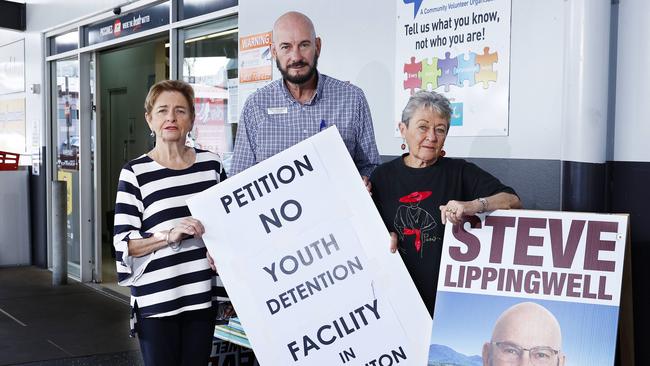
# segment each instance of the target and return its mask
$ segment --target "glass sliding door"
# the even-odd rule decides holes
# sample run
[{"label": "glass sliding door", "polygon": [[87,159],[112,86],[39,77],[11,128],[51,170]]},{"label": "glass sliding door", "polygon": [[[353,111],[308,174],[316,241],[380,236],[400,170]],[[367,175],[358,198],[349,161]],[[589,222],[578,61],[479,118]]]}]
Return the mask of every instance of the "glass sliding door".
[{"label": "glass sliding door", "polygon": [[97,244],[97,262],[102,264],[96,267],[95,281],[101,281],[103,287],[129,296],[128,287],[118,286],[113,244],[114,210],[120,173],[125,163],[151,150],[154,145],[144,114],[144,102],[150,87],[156,83],[169,78],[169,39],[163,36],[98,52],[90,66],[95,72],[89,70],[91,89],[90,93],[95,97],[96,115],[91,114],[91,119],[96,127],[92,135],[95,143],[93,152],[97,155],[95,169],[96,186],[95,215],[97,222],[94,233]]}]

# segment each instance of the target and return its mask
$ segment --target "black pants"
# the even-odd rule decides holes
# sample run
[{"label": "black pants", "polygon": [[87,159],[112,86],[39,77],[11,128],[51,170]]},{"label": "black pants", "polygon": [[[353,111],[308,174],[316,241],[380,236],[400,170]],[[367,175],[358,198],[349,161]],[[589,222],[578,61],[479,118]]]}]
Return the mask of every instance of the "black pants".
[{"label": "black pants", "polygon": [[137,330],[141,352],[146,366],[204,366],[208,365],[212,344],[216,316],[214,308],[184,312],[174,316],[158,318],[142,318],[137,311]]}]

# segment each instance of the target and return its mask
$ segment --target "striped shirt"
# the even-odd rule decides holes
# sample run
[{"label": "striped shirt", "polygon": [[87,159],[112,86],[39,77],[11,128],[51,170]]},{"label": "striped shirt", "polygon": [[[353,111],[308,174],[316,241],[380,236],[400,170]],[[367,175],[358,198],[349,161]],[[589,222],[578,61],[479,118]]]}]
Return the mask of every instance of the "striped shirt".
[{"label": "striped shirt", "polygon": [[319,73],[315,95],[309,102],[302,104],[295,100],[288,90],[282,79],[273,82],[260,89],[250,96],[245,103],[241,114],[235,142],[232,166],[229,172],[230,177],[286,149],[332,125],[336,125],[360,174],[369,177],[373,169],[381,163],[375,140],[372,120],[368,104],[362,90],[353,85]]},{"label": "striped shirt", "polygon": [[178,249],[167,246],[141,257],[128,256],[128,240],[147,238],[157,232],[169,230],[184,218],[191,215],[186,203],[186,199],[224,180],[226,176],[219,157],[211,152],[196,149],[196,162],[186,169],[176,170],[165,168],[145,154],[129,162],[121,170],[116,199],[114,226],[114,240],[119,285],[131,286],[131,305],[143,317],[159,317],[175,315],[186,311],[210,308],[213,302],[229,300],[216,272],[211,270],[206,257],[206,249],[202,240],[190,237],[182,241]]}]

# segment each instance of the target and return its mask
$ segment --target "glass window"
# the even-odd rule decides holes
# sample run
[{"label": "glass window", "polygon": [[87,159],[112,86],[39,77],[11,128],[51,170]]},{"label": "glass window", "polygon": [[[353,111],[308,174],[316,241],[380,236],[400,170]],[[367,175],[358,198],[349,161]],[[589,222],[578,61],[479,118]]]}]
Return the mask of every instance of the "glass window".
[{"label": "glass window", "polygon": [[193,86],[195,93],[196,117],[192,137],[194,145],[199,148],[212,151],[222,156],[226,169],[228,169],[233,146],[236,127],[236,123],[237,85],[238,74],[237,65],[238,43],[238,30],[236,26],[237,18],[229,18],[220,21],[185,30],[184,37],[182,79]]},{"label": "glass window", "polygon": [[180,6],[179,19],[186,19],[201,15],[220,10],[239,5],[238,4],[238,0],[182,0],[182,4]]},{"label": "glass window", "polygon": [[73,60],[64,60],[55,62],[56,68],[56,103],[55,108],[56,112],[57,140],[57,166],[61,169],[78,170],[79,152],[79,85],[80,81],[79,76],[79,62],[75,59]]},{"label": "glass window", "polygon": [[52,92],[53,111],[52,122],[52,136],[55,143],[56,165],[54,179],[65,181],[67,185],[67,228],[68,270],[71,275],[79,278],[80,272],[80,230],[79,207],[79,162],[80,140],[79,101],[80,82],[79,71],[79,62],[76,58],[52,62],[53,85]]},{"label": "glass window", "polygon": [[54,55],[77,49],[79,46],[79,42],[78,31],[76,30],[71,32],[60,35],[50,38],[50,55]]}]

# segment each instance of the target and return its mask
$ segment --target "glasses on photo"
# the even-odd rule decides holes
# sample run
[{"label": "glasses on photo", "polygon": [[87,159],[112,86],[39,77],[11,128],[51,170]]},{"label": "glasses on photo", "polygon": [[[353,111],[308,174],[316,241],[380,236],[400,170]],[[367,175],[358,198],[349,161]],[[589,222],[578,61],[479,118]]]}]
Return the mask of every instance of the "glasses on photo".
[{"label": "glasses on photo", "polygon": [[531,363],[535,366],[553,366],[557,364],[559,350],[556,350],[550,347],[543,346],[528,348],[524,348],[509,342],[490,342],[497,347],[494,355],[496,359],[506,362],[513,363],[518,361],[522,358],[525,351],[529,351],[529,358]]}]

